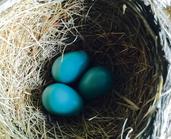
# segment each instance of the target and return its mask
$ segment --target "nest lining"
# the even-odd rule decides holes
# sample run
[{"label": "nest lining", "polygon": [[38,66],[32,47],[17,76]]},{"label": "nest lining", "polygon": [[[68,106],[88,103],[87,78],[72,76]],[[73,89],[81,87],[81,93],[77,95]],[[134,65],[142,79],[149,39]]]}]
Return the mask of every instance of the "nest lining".
[{"label": "nest lining", "polygon": [[[95,62],[93,64],[103,65],[111,69],[113,72],[115,80],[114,84],[114,88],[110,95],[94,102],[87,107],[84,114],[83,121],[88,120],[79,132],[75,131],[80,134],[81,137],[86,138],[85,133],[90,138],[120,138],[121,136],[125,137],[129,131],[133,130],[130,136],[132,138],[139,136],[145,128],[149,121],[149,117],[151,117],[155,111],[154,107],[150,107],[156,103],[157,97],[161,92],[161,86],[163,82],[162,78],[160,75],[161,69],[160,64],[161,60],[157,55],[156,50],[156,41],[154,33],[149,27],[145,20],[140,14],[134,6],[136,6],[134,3],[122,1],[118,2],[108,3],[104,1],[96,1],[91,5],[87,7],[92,7],[88,10],[88,16],[83,23],[84,25],[80,30],[83,40],[74,46],[73,49],[83,49],[89,53]],[[123,6],[128,6],[124,14],[123,12]],[[123,125],[126,121],[126,125],[123,130]],[[83,120],[81,118],[78,123]]]},{"label": "nest lining", "polygon": [[[160,75],[162,69],[159,64],[161,62],[156,49],[156,36],[149,26],[146,20],[141,14],[140,10],[136,2],[120,0],[120,1],[106,2],[102,0],[96,1],[87,1],[83,2],[72,0],[67,1],[62,4],[57,4],[54,2],[39,4],[33,4],[29,0],[14,6],[1,16],[0,29],[0,37],[2,49],[0,51],[1,58],[0,63],[1,72],[0,75],[1,92],[0,115],[1,129],[0,136],[7,138],[11,137],[16,138],[76,138],[80,139],[87,138],[120,138],[128,136],[132,138],[141,136],[149,121],[155,111],[154,106],[161,91],[162,79]],[[52,58],[62,54],[66,51],[77,50],[79,49],[87,51],[90,55],[94,62],[93,64],[104,65],[112,70],[115,78],[113,91],[107,96],[91,103],[87,105],[84,111],[80,116],[67,119],[57,118],[50,115],[43,111],[40,100],[42,88],[48,84],[53,82],[48,71],[50,67],[47,63],[52,63]]]}]

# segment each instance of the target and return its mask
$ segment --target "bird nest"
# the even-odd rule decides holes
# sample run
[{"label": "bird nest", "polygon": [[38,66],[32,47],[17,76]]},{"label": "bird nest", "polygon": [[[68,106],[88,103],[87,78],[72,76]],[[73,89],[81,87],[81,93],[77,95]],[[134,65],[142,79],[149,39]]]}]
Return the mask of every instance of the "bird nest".
[{"label": "bird nest", "polygon": [[[152,21],[153,16],[149,9],[141,3],[134,0],[130,1],[122,0],[107,1],[103,0],[94,1],[88,0],[83,1],[77,0],[68,0],[61,3],[53,2],[42,2],[34,3],[27,0],[17,4],[0,14],[0,53],[1,57],[0,62],[0,130],[0,136],[6,138],[75,138],[79,139],[88,138],[129,138],[139,138],[150,134],[151,130],[152,122],[155,112],[155,107],[160,95],[163,82],[163,61],[156,30],[154,21],[149,22],[149,17]],[[102,65],[108,67],[113,73],[114,79],[113,90],[106,96],[92,102],[87,103],[83,112],[78,117],[64,118],[54,117],[43,110],[40,99],[43,88],[49,84],[54,82],[51,77],[50,72],[51,64],[56,56],[59,56],[67,51],[80,50],[86,50],[93,62],[92,65]]]}]

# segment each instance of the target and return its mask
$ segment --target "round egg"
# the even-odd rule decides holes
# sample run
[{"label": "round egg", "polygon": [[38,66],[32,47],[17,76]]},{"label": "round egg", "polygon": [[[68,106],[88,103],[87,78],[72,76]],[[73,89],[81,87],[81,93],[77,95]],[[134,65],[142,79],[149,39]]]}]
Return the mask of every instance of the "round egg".
[{"label": "round egg", "polygon": [[49,112],[56,115],[61,116],[73,116],[79,114],[83,108],[83,103],[82,99],[75,90],[68,86],[64,84],[58,83],[57,83],[47,86],[43,92],[42,97],[42,103],[45,109]]},{"label": "round egg", "polygon": [[55,61],[52,66],[52,75],[55,80],[59,82],[66,83],[70,83],[76,80],[80,75],[87,67],[89,62],[89,58],[86,52],[82,51],[73,51],[75,52],[70,52],[65,54],[62,56],[58,57]]},{"label": "round egg", "polygon": [[79,86],[79,90],[81,95],[85,98],[90,100],[100,96],[102,96],[111,91],[112,87],[113,80],[112,77],[112,73],[108,70],[106,68],[102,67],[98,66],[100,67],[94,67],[90,69],[85,73],[80,81]]}]

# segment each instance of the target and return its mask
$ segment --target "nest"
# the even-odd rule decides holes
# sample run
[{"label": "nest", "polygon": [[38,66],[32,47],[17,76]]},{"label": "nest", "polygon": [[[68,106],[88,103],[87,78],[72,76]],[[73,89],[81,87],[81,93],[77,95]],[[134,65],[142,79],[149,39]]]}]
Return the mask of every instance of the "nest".
[{"label": "nest", "polygon": [[[75,138],[79,139],[90,138],[135,138],[143,137],[150,134],[151,130],[147,130],[150,126],[155,113],[156,103],[160,96],[163,82],[162,69],[162,60],[156,33],[148,22],[145,16],[146,10],[142,3],[135,1],[117,0],[105,2],[105,0],[91,1],[68,0],[62,3],[53,2],[37,3],[33,3],[27,0],[12,7],[0,15],[0,53],[1,57],[0,62],[0,130],[0,136],[6,138]],[[50,66],[56,56],[62,55],[65,51],[77,50],[79,49],[84,50],[88,52],[93,60],[93,65],[102,65],[108,67],[113,72],[114,78],[113,90],[107,96],[87,104],[84,111],[81,115],[67,119],[63,118],[58,118],[50,115],[43,110],[40,99],[43,88],[52,82],[50,72]]]}]

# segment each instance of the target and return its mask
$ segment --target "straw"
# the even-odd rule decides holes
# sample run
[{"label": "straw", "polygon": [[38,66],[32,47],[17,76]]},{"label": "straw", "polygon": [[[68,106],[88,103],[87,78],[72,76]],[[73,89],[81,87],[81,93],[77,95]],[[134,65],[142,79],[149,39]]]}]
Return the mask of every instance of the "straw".
[{"label": "straw", "polygon": [[[142,136],[149,125],[151,118],[155,112],[156,104],[161,93],[161,85],[163,80],[161,76],[162,69],[160,65],[161,59],[156,49],[157,45],[156,35],[150,27],[146,19],[142,14],[138,4],[132,1],[116,0],[107,2],[103,0],[95,1],[88,0],[84,2],[79,0],[68,0],[61,3],[53,2],[35,3],[29,0],[26,0],[17,4],[0,14],[0,56],[1,54],[0,64],[0,136],[6,138],[78,138],[76,139],[100,138],[104,139],[111,138],[138,137]],[[55,57],[63,54],[67,51],[79,50],[78,49],[84,50],[88,52],[93,62],[92,65],[103,65],[110,69],[113,73],[114,79],[113,90],[106,96],[92,102],[88,102],[83,113],[77,117],[65,118],[60,118],[51,115],[45,112],[41,104],[41,94],[44,87],[53,82],[50,73],[50,66]]]}]

